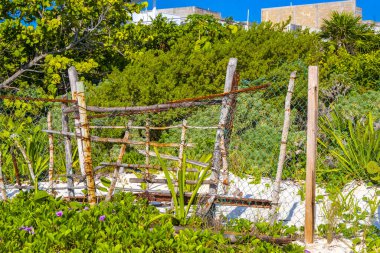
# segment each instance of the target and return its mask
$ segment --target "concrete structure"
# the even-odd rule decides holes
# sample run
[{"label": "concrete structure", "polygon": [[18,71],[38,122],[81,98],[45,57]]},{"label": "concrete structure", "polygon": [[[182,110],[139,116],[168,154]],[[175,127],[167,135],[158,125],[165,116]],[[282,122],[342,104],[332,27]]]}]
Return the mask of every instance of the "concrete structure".
[{"label": "concrete structure", "polygon": [[155,9],[155,8],[151,11],[144,11],[139,14],[134,13],[132,17],[134,22],[138,22],[141,21],[144,23],[150,23],[158,14],[162,14],[162,15],[170,20],[179,24],[186,20],[187,16],[191,15],[192,14],[211,15],[220,20],[221,18],[221,13],[219,12],[212,11],[193,6],[189,7],[181,7],[175,8],[159,9]]},{"label": "concrete structure", "polygon": [[287,21],[290,16],[291,18],[290,29],[305,28],[309,28],[312,30],[318,30],[321,28],[324,19],[329,19],[333,11],[352,13],[358,16],[362,17],[362,9],[356,6],[356,0],[349,0],[347,1],[342,1],[330,2],[311,4],[288,6],[271,8],[265,8],[261,10],[261,22],[270,21],[276,23]]},{"label": "concrete structure", "polygon": [[157,13],[160,14],[160,13],[164,14],[168,14],[178,16],[181,18],[185,18],[188,16],[192,14],[212,15],[213,16],[217,19],[221,19],[221,13],[219,12],[212,11],[205,9],[200,8],[198,7],[192,6],[190,7],[183,7],[173,8],[161,9],[157,9]]},{"label": "concrete structure", "polygon": [[362,23],[372,26],[374,31],[377,33],[380,33],[380,22],[376,22],[372,20],[364,20],[366,21],[362,21]]}]

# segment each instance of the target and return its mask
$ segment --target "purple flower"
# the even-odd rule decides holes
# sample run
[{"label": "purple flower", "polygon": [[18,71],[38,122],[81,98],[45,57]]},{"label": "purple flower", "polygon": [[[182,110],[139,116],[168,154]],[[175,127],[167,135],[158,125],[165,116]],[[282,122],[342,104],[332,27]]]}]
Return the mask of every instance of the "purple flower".
[{"label": "purple flower", "polygon": [[23,226],[19,228],[19,230],[23,230],[29,233],[30,234],[34,234],[34,229],[31,225],[31,227],[25,226]]},{"label": "purple flower", "polygon": [[84,210],[88,211],[86,210],[89,210],[89,207],[85,206],[84,209]]},{"label": "purple flower", "polygon": [[58,211],[57,213],[56,211],[56,216],[61,217],[63,215],[63,211]]},{"label": "purple flower", "polygon": [[99,221],[104,221],[106,217],[107,216],[103,215],[99,217]]}]

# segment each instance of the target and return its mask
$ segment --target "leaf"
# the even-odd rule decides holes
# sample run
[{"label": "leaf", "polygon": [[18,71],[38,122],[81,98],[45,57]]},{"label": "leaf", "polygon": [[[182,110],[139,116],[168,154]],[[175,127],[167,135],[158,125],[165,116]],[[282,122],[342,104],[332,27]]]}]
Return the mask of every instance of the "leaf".
[{"label": "leaf", "polygon": [[375,161],[371,161],[367,164],[366,168],[368,173],[370,174],[374,174],[379,173],[380,175],[380,167]]},{"label": "leaf", "polygon": [[38,190],[35,192],[34,199],[36,201],[41,201],[46,199],[50,197],[50,195],[45,191]]},{"label": "leaf", "polygon": [[103,187],[102,187],[98,185],[97,188],[99,190],[103,192],[108,192],[107,188]]},{"label": "leaf", "polygon": [[100,180],[103,185],[108,188],[108,186],[109,188],[111,184],[111,180],[105,177],[101,177]]}]

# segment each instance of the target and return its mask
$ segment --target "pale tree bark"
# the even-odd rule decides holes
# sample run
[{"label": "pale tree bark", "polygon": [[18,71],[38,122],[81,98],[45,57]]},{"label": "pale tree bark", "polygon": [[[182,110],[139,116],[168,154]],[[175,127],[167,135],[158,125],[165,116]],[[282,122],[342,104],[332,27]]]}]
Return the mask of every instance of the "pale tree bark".
[{"label": "pale tree bark", "polygon": [[295,71],[291,73],[289,82],[287,95],[285,101],[285,106],[284,121],[281,141],[280,152],[277,169],[276,178],[273,187],[272,197],[271,220],[272,225],[278,219],[279,203],[281,181],[283,168],[285,162],[286,154],[286,149],[289,130],[290,124],[291,100],[294,88],[295,81],[296,75]]}]

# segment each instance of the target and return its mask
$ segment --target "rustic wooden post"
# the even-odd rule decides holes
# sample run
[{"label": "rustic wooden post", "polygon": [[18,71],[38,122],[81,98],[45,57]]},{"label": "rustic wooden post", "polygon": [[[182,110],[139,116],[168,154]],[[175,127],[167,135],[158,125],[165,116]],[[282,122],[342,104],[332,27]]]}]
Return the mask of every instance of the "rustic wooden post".
[{"label": "rustic wooden post", "polygon": [[[222,131],[224,131],[224,141],[225,149],[228,149],[227,143],[230,132],[226,133],[227,129],[226,126],[232,126],[232,121],[233,119],[234,109],[232,105],[237,95],[231,94],[230,95],[224,96],[222,100],[222,105],[219,123],[219,127],[216,134],[216,138],[214,148],[211,171],[212,171],[211,178],[213,182],[210,186],[209,192],[211,196],[208,200],[206,204],[200,211],[201,214],[204,215],[209,211],[215,199],[215,195],[218,194],[218,187],[220,179],[221,163],[222,160],[221,155],[220,143],[222,134]],[[227,68],[226,75],[224,90],[224,93],[230,92],[237,87],[238,77],[236,74],[237,60],[236,58],[230,58]]]},{"label": "rustic wooden post", "polygon": [[[49,168],[48,172],[49,182],[49,189],[52,194],[53,191],[53,182],[54,164],[54,139],[53,134],[48,134],[49,144]],[[51,111],[48,111],[47,116],[47,124],[48,130],[52,130],[52,116]]]},{"label": "rustic wooden post", "polygon": [[14,171],[16,179],[16,184],[19,186],[21,186],[21,183],[19,170],[17,162],[17,159],[13,148],[12,146],[11,151],[12,161],[14,169]]},{"label": "rustic wooden post", "polygon": [[[229,124],[228,119],[231,113],[232,113],[231,109],[232,97],[229,95],[223,97],[222,106],[219,123],[219,127],[216,134],[216,137],[212,162],[212,172],[211,179],[216,182],[210,186],[210,194],[217,194],[218,190],[219,177],[220,175],[221,161],[220,142],[222,134],[221,132],[225,130],[225,126]],[[237,58],[231,58],[228,63],[225,82],[224,93],[231,92],[233,87],[233,81],[237,65]],[[226,134],[223,135],[226,136]]]},{"label": "rustic wooden post", "polygon": [[0,187],[3,201],[7,201],[7,195],[4,183],[4,179],[2,171],[2,154],[0,151]]},{"label": "rustic wooden post", "polygon": [[284,120],[282,134],[278,164],[277,168],[276,177],[273,188],[272,196],[271,219],[272,225],[278,219],[279,203],[281,181],[283,169],[284,164],[286,156],[286,149],[290,123],[291,104],[291,100],[294,88],[296,75],[296,71],[291,73],[288,88],[288,90],[285,101],[285,107]]},{"label": "rustic wooden post", "polygon": [[[71,137],[66,135],[64,137],[65,157],[65,162],[67,181],[68,194],[70,197],[75,195],[74,188],[73,190],[74,184],[73,178],[72,176],[73,172],[72,167],[73,160],[72,156],[72,152]],[[66,103],[62,103],[61,106],[62,115],[61,118],[62,132],[70,132],[69,129],[69,119],[68,115],[64,112],[68,106],[67,105]],[[67,99],[67,96],[62,97]]]},{"label": "rustic wooden post", "polygon": [[[108,191],[105,201],[110,201],[112,197],[117,181],[120,171],[119,171],[121,167],[116,167],[114,170],[114,171],[111,184]],[[122,159],[125,153],[127,145],[126,143],[123,143],[121,146],[119,153],[118,159],[117,160],[117,164],[121,164],[122,163]],[[129,121],[127,127],[123,140],[126,140],[126,142],[129,138],[130,134],[129,130],[132,125],[132,121]]]},{"label": "rustic wooden post", "polygon": [[[183,163],[182,165],[183,158],[186,142],[186,137],[187,125],[187,121],[184,119],[182,123],[182,127],[181,136],[180,144],[178,156],[179,160],[178,165],[178,170],[181,170]],[[178,176],[178,173],[177,174]]]},{"label": "rustic wooden post", "polygon": [[31,160],[29,158],[24,147],[21,144],[15,137],[14,139],[14,143],[21,153],[25,160],[27,164],[27,168],[28,167],[31,179],[31,180],[34,184],[35,180],[35,176]]},{"label": "rustic wooden post", "polygon": [[221,134],[220,144],[220,148],[222,163],[221,173],[222,177],[222,183],[223,193],[226,194],[228,193],[229,178],[228,173],[229,175],[228,168],[227,152],[226,148],[224,132],[224,129],[222,129]]},{"label": "rustic wooden post", "polygon": [[[149,144],[150,146],[150,122],[149,118],[146,119],[145,132],[146,137],[145,144],[145,163],[148,167],[150,163],[150,155],[149,153],[150,149]],[[149,170],[147,167],[145,170],[145,176],[144,174],[145,179],[150,179]],[[146,190],[149,190],[149,184],[147,181],[146,186]]]},{"label": "rustic wooden post", "polygon": [[95,185],[94,174],[92,165],[91,148],[90,132],[88,119],[87,116],[86,104],[84,94],[84,87],[83,82],[76,82],[77,90],[77,98],[79,113],[79,118],[82,136],[83,154],[83,158],[84,162],[83,166],[85,170],[86,178],[88,193],[88,202],[92,205],[96,205],[96,190]]},{"label": "rustic wooden post", "polygon": [[315,215],[315,179],[317,159],[317,135],[318,113],[318,85],[319,81],[318,66],[309,66],[308,75],[308,108],[307,131],[307,148],[306,175],[306,187],[305,210],[305,243],[313,243],[314,239]]},{"label": "rustic wooden post", "polygon": [[[83,157],[84,159],[83,150],[83,145],[81,135],[82,137],[78,112],[76,111],[75,119],[74,121],[75,129],[75,133],[77,137],[78,154],[81,173],[84,177],[85,171]],[[76,69],[73,66],[68,69],[69,80],[70,82],[71,90],[72,100],[77,100],[77,87],[76,82],[78,81],[78,77]]]}]

